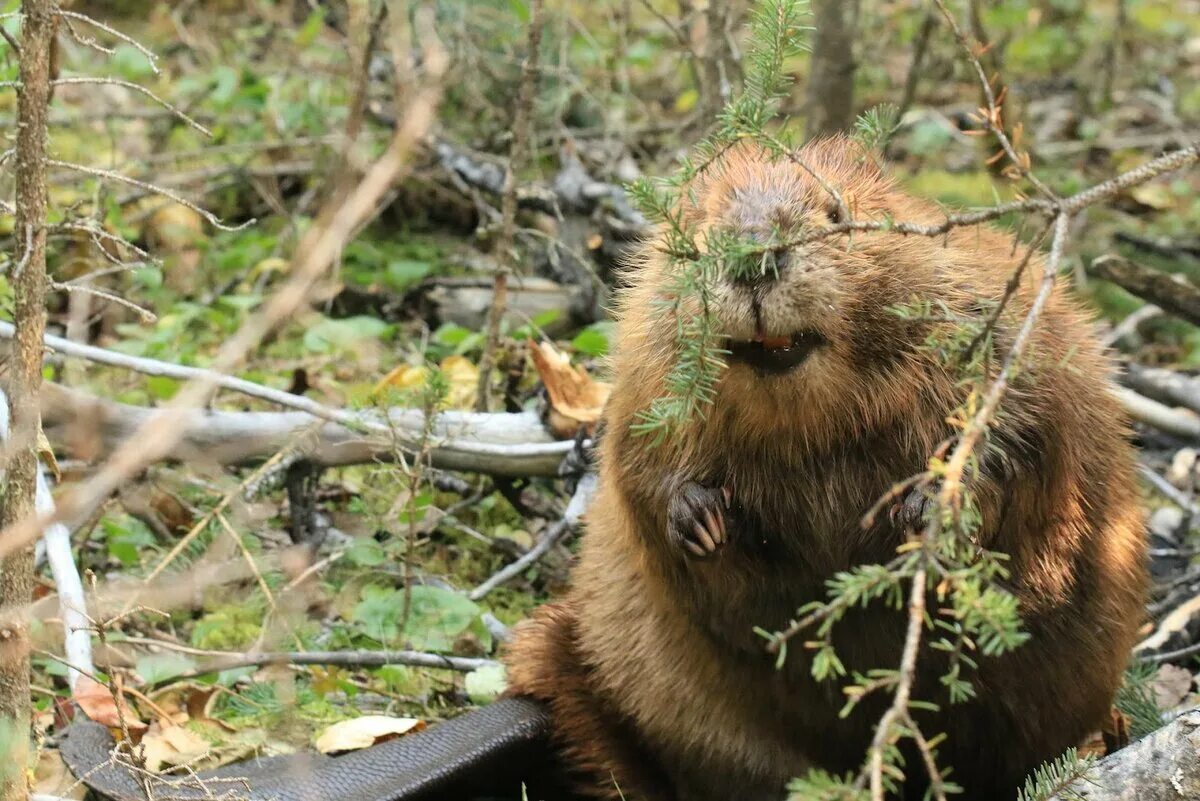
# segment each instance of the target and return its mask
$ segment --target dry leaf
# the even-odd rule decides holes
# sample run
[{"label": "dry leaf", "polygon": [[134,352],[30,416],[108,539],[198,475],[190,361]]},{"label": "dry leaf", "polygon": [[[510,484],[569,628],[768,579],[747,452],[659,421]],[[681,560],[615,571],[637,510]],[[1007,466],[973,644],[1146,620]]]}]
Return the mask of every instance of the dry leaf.
[{"label": "dry leaf", "polygon": [[155,721],[143,737],[141,742],[143,746],[147,769],[158,772],[165,768],[194,763],[209,753],[211,747],[203,738],[183,726]]},{"label": "dry leaf", "polygon": [[1132,188],[1129,193],[1132,198],[1140,204],[1155,210],[1166,210],[1174,207],[1176,199],[1167,186],[1160,183],[1148,183]]},{"label": "dry leaf", "polygon": [[45,748],[39,751],[37,764],[34,774],[34,793],[60,798],[83,799],[88,791],[86,785],[77,781],[56,749]]},{"label": "dry leaf", "polygon": [[120,737],[121,717],[132,736],[146,732],[147,726],[130,708],[122,698],[119,702],[120,716],[118,712],[118,703],[109,688],[86,676],[80,676],[76,683],[73,697],[88,718],[115,730],[114,737]]},{"label": "dry leaf", "polygon": [[61,472],[50,443],[45,434],[39,426],[36,442],[36,449],[39,457],[48,468],[54,477],[56,482],[61,482],[62,478]]},{"label": "dry leaf", "polygon": [[335,723],[324,730],[316,739],[316,747],[319,752],[328,754],[361,749],[425,728],[425,723],[419,719],[409,718],[400,718],[378,715],[368,715]]},{"label": "dry leaf", "polygon": [[[478,367],[461,355],[452,355],[447,357],[438,365],[449,386],[446,407],[454,409],[473,409],[479,376]],[[425,386],[429,373],[427,367],[403,364],[390,371],[374,386],[373,393],[377,395],[387,388],[402,390],[418,390]]]},{"label": "dry leaf", "polygon": [[572,438],[582,426],[591,434],[611,390],[611,385],[592,379],[582,368],[571,365],[568,355],[558,351],[551,343],[538,343],[531,349],[534,363],[550,398],[551,411],[549,423],[554,434],[561,438]]},{"label": "dry leaf", "polygon": [[1158,708],[1162,710],[1171,710],[1179,706],[1190,694],[1193,678],[1190,671],[1175,665],[1164,664],[1159,667],[1150,685]]},{"label": "dry leaf", "polygon": [[444,359],[439,366],[449,385],[447,404],[450,408],[461,409],[473,409],[476,397],[479,378],[479,372],[478,367],[461,355],[451,355]]}]

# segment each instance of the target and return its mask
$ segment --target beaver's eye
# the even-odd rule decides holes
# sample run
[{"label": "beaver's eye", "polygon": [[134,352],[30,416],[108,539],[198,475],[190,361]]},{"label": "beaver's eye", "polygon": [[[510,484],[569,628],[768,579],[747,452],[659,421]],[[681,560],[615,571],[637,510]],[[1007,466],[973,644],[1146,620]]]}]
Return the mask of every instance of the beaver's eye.
[{"label": "beaver's eye", "polygon": [[844,221],[840,206],[834,205],[827,207],[826,216],[830,223],[836,225]]}]

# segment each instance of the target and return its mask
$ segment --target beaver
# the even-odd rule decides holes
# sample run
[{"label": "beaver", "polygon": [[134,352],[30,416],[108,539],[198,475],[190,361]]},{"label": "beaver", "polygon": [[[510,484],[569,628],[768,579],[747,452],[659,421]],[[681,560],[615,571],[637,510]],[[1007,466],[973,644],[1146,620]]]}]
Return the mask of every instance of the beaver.
[{"label": "beaver", "polygon": [[[888,694],[870,695],[845,719],[839,681],[813,679],[808,651],[796,646],[778,668],[754,629],[781,630],[806,602],[827,598],[826,581],[840,570],[893,559],[913,516],[882,514],[865,526],[862,514],[897,482],[926,469],[931,453],[957,430],[947,418],[966,398],[960,372],[925,343],[929,329],[896,310],[924,302],[949,314],[983,319],[1001,298],[1023,255],[1001,230],[972,227],[935,238],[860,231],[773,252],[774,269],[714,285],[716,319],[728,339],[728,361],[707,409],[661,444],[639,432],[640,415],[660,396],[676,355],[676,322],[660,302],[673,285],[661,235],[641,247],[618,305],[612,389],[599,450],[599,482],[567,598],[544,606],[518,627],[507,657],[510,693],[540,699],[552,709],[556,741],[582,792],[607,799],[779,799],[790,779],[817,768],[842,774],[859,769]],[[1056,288],[1046,304],[969,482],[979,513],[978,544],[1008,556],[1006,588],[1016,596],[1029,642],[996,658],[979,657],[970,701],[949,704],[937,652],[923,647],[912,697],[937,703],[939,710],[916,713],[924,734],[946,733],[937,757],[969,799],[1012,799],[1027,773],[1101,727],[1109,712],[1142,616],[1146,557],[1129,431],[1110,389],[1110,365],[1092,335],[1088,315],[1065,288]],[[741,145],[726,152],[684,192],[682,214],[699,232],[729,231],[774,243],[839,220],[848,205],[856,218],[939,223],[945,212],[902,191],[877,163],[845,138],[806,144],[792,160]],[[906,613],[878,602],[850,614],[835,627],[832,642],[849,673],[899,665]],[[994,327],[996,354],[1006,353],[1041,281],[1044,264],[1035,254]],[[901,797],[922,798],[929,782],[916,753],[909,753]]]}]

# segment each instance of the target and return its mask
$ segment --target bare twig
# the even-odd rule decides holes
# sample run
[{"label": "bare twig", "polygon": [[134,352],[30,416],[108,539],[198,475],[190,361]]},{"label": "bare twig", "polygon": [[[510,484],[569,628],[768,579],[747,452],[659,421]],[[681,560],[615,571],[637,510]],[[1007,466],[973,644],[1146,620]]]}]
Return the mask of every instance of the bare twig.
[{"label": "bare twig", "polygon": [[235,226],[227,225],[209,211],[169,189],[130,177],[114,171],[53,159],[47,159],[47,165],[133,186],[150,193],[160,195],[193,211],[203,217],[207,222],[220,230],[232,232],[241,230],[255,223],[254,218]]},{"label": "bare twig", "polygon": [[[59,16],[67,19],[81,22],[96,28],[118,40],[136,49],[146,58],[153,73],[158,75],[157,55],[135,39],[122,32],[84,14],[59,8],[54,12]],[[114,51],[101,47],[99,43],[89,37],[81,37],[75,33],[74,28],[69,28],[76,40],[85,45],[109,54]]]},{"label": "bare twig", "polygon": [[502,198],[502,216],[501,229],[496,247],[499,258],[499,267],[494,279],[492,304],[489,311],[484,348],[479,363],[479,378],[477,390],[476,410],[488,411],[492,370],[500,338],[500,330],[506,306],[508,278],[517,260],[514,253],[517,204],[517,184],[516,171],[524,164],[528,157],[532,111],[539,72],[539,52],[542,30],[542,0],[530,0],[527,43],[518,100],[513,120],[513,142],[505,174]]},{"label": "bare twig", "polygon": [[497,587],[519,575],[530,566],[538,561],[564,536],[575,527],[589,504],[596,487],[596,477],[592,474],[587,474],[579,481],[576,491],[563,515],[562,519],[550,526],[542,535],[538,542],[524,555],[492,576],[469,593],[468,597],[474,601],[480,600]]}]

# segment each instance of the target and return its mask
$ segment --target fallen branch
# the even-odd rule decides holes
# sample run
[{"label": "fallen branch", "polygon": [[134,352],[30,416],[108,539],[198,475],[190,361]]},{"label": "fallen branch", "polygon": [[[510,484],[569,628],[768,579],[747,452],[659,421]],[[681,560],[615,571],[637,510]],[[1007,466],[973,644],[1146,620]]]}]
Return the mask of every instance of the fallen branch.
[{"label": "fallen branch", "polygon": [[[178,681],[226,670],[272,664],[283,665],[330,665],[361,668],[393,665],[470,672],[480,668],[499,665],[494,659],[451,656],[410,650],[379,651],[369,650],[350,651],[326,651],[242,653],[210,651],[202,653],[212,658],[187,671],[169,676],[163,680]],[[171,644],[150,640],[155,644],[171,649]],[[200,649],[187,649],[188,654]]]},{"label": "fallen branch", "polygon": [[595,493],[597,480],[595,474],[589,472],[580,481],[561,519],[548,528],[536,544],[524,555],[496,573],[469,593],[468,597],[473,601],[478,601],[497,587],[515,577],[542,558],[564,535],[575,528]]},{"label": "fallen branch", "polygon": [[[289,446],[300,450],[309,461],[328,467],[395,459],[395,436],[416,440],[424,421],[420,410],[396,408],[383,413],[364,411],[355,416],[377,429],[388,428],[388,433],[364,435],[338,423],[323,421],[305,412],[249,412],[194,409],[180,411],[176,442],[156,456],[165,461],[186,461],[199,458],[226,465],[248,464],[267,458]],[[439,414],[434,426],[433,467],[506,476],[556,476],[560,462],[573,446],[573,442],[553,440],[534,412],[477,414],[451,411]],[[107,453],[132,440],[160,410],[112,402],[47,382],[41,392],[42,415],[47,435],[57,447],[70,448],[74,426],[81,421],[93,427]]]},{"label": "fallen branch", "polygon": [[1200,288],[1180,276],[1149,268],[1118,256],[1106,255],[1092,261],[1088,271],[1093,275],[1116,284],[1127,291],[1191,323],[1200,325]]},{"label": "fallen branch", "polygon": [[1173,408],[1141,395],[1127,388],[1119,387],[1113,390],[1127,412],[1133,419],[1178,437],[1189,439],[1200,439],[1200,416],[1188,410]]},{"label": "fallen branch", "polygon": [[[83,359],[100,364],[127,369],[146,375],[166,377],[182,381],[204,380],[216,388],[227,389],[301,411],[323,419],[338,422],[353,428],[368,428],[368,421],[353,413],[330,408],[308,398],[203,368],[190,367],[153,359],[133,356],[47,334],[42,338],[47,347],[65,356]],[[11,339],[15,336],[15,328],[11,323],[0,321],[0,338]],[[370,426],[378,426],[378,422],[370,422]]]},{"label": "fallen branch", "polygon": [[1184,407],[1200,414],[1200,378],[1186,375],[1163,368],[1149,367],[1135,363],[1130,363],[1125,366],[1122,383],[1141,394],[1165,404]]},{"label": "fallen branch", "polygon": [[1051,798],[1061,801],[1084,799],[1088,801],[1179,801],[1200,797],[1200,710],[1193,710],[1181,715],[1169,724],[1139,741],[1103,759],[1082,778]]}]

